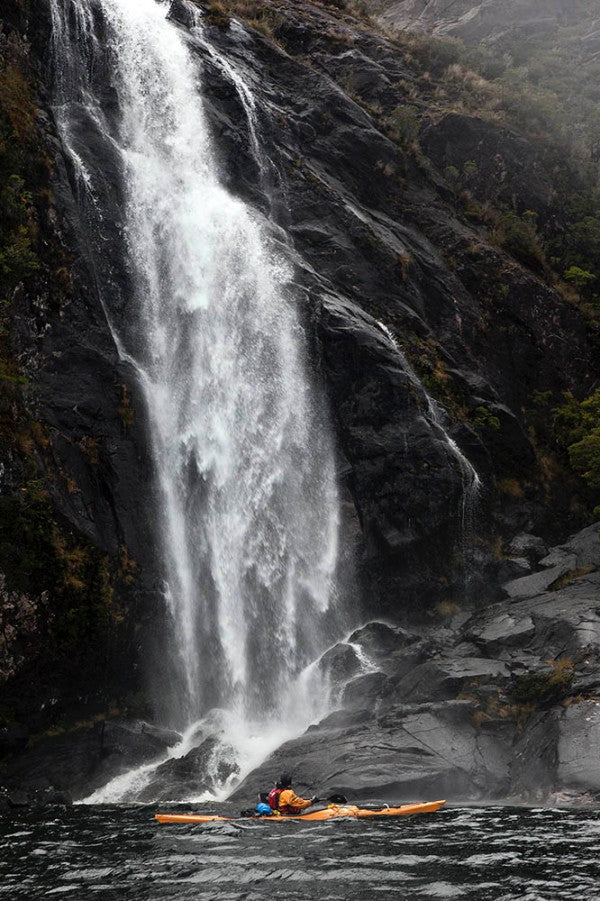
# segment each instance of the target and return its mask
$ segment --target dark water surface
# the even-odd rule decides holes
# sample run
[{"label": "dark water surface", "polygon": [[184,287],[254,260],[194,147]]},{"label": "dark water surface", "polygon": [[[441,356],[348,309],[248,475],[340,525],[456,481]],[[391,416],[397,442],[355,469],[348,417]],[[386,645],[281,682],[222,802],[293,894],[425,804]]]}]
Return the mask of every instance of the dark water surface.
[{"label": "dark water surface", "polygon": [[203,826],[159,826],[153,819],[155,808],[79,807],[59,812],[21,813],[0,817],[0,899],[62,897],[79,901],[90,899],[153,901],[157,899],[216,899],[228,901],[276,898],[298,901],[449,898],[539,901],[600,899],[600,810],[570,810],[495,808],[454,808],[432,815],[386,821],[337,821],[312,824],[293,822],[275,825],[263,822],[222,823]]}]

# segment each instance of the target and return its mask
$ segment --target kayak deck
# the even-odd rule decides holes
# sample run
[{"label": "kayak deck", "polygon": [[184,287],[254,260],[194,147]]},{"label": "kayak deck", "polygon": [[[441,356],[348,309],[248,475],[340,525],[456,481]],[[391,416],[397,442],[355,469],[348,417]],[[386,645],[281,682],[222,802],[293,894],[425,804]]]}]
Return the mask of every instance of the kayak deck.
[{"label": "kayak deck", "polygon": [[407,804],[397,807],[388,807],[377,810],[372,810],[351,805],[331,805],[325,809],[319,810],[309,813],[292,816],[269,816],[248,818],[213,815],[156,814],[155,819],[162,824],[182,823],[193,824],[221,821],[229,821],[245,819],[262,820],[275,823],[290,820],[297,820],[313,822],[345,817],[357,818],[376,817],[392,817],[425,813],[432,813],[438,810],[445,804],[445,800],[431,802]]}]

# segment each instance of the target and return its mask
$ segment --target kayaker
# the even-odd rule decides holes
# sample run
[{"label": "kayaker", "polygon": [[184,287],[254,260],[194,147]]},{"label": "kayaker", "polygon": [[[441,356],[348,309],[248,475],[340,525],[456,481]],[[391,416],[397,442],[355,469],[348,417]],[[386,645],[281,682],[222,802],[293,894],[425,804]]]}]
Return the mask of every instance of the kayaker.
[{"label": "kayaker", "polygon": [[303,799],[295,793],[292,787],[292,777],[287,773],[283,773],[280,777],[276,788],[269,793],[269,803],[272,808],[277,810],[283,815],[297,815],[301,813],[313,804],[319,799],[316,796],[310,799]]}]

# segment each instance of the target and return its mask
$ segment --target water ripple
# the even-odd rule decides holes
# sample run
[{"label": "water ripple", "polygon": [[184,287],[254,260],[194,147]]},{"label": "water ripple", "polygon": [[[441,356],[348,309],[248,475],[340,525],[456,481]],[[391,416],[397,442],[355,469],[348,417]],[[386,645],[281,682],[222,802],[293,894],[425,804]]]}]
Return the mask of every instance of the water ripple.
[{"label": "water ripple", "polygon": [[296,824],[291,829],[264,823],[216,824],[209,826],[157,826],[151,808],[103,807],[78,807],[61,813],[17,812],[0,820],[0,898],[17,899],[63,896],[81,901],[89,898],[111,901],[259,901],[266,899],[306,901],[379,901],[391,897],[401,899],[461,899],[478,901],[600,901],[600,810],[517,810],[513,808],[450,809],[434,816],[394,821]]}]

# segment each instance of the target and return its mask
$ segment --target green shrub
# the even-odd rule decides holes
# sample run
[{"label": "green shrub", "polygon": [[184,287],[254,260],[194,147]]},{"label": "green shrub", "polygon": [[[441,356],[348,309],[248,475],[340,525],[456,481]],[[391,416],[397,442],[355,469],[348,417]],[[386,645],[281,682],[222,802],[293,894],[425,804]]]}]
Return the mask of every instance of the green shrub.
[{"label": "green shrub", "polygon": [[207,25],[223,28],[227,28],[230,23],[230,17],[229,15],[220,2],[213,2],[206,7],[204,20]]},{"label": "green shrub", "polygon": [[515,677],[512,690],[513,697],[519,704],[529,704],[540,706],[557,703],[567,697],[571,691],[575,675],[573,663],[568,660],[552,662],[552,671],[541,673],[527,673]]},{"label": "green shrub", "polygon": [[419,64],[424,69],[436,75],[442,75],[449,66],[459,62],[464,58],[465,52],[464,44],[459,40],[452,38],[439,38],[408,31],[403,31],[394,35],[395,40],[402,50]]},{"label": "green shrub", "polygon": [[597,428],[587,435],[580,441],[569,447],[569,457],[571,465],[575,472],[582,476],[590,488],[595,492],[600,492],[600,428]]},{"label": "green shrub", "polygon": [[457,186],[460,182],[460,172],[458,168],[453,165],[448,165],[444,170],[444,174],[446,178],[453,186]]},{"label": "green shrub", "polygon": [[21,225],[9,237],[7,242],[0,252],[0,271],[14,282],[18,282],[37,271],[40,267],[40,262],[31,244],[31,240],[26,226]]},{"label": "green shrub", "polygon": [[492,240],[515,256],[519,261],[532,268],[539,270],[545,267],[545,254],[537,230],[536,220],[538,215],[531,211],[527,211],[521,215],[512,211],[503,213],[492,233]]},{"label": "green shrub", "polygon": [[564,278],[576,286],[579,290],[584,291],[585,289],[590,287],[592,282],[596,281],[596,276],[592,273],[577,266],[570,266],[564,273]]},{"label": "green shrub", "polygon": [[527,133],[562,138],[563,134],[563,124],[560,114],[560,104],[557,97],[554,93],[537,89],[530,85],[524,85],[516,81],[505,87],[502,99],[502,107],[518,127]]},{"label": "green shrub", "polygon": [[559,444],[567,451],[572,469],[581,476],[595,495],[600,498],[600,389],[597,389],[592,395],[580,402],[571,394],[567,395],[564,404],[554,410],[554,431]]},{"label": "green shrub", "polygon": [[480,406],[474,410],[473,420],[474,424],[480,429],[491,429],[497,431],[500,429],[501,425],[499,418],[493,414],[486,408],[481,406]]},{"label": "green shrub", "polygon": [[399,144],[406,147],[414,143],[418,139],[420,128],[420,120],[417,108],[413,106],[397,106],[387,118],[386,121],[390,137]]}]

